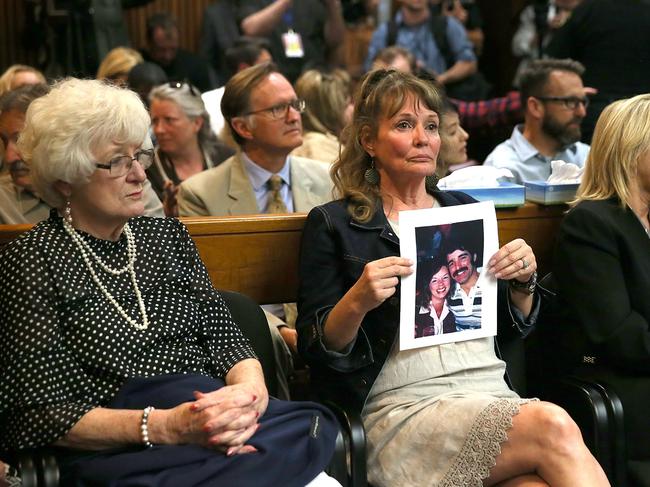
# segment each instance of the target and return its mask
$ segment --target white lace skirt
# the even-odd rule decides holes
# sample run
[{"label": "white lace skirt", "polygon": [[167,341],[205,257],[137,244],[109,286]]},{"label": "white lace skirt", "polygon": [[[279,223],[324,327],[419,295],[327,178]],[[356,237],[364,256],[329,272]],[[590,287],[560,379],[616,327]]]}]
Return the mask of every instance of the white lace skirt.
[{"label": "white lace skirt", "polygon": [[369,481],[376,487],[480,487],[494,465],[512,424],[512,419],[529,399],[520,399],[503,381],[504,364],[493,354],[493,343],[490,338],[392,354],[372,390],[363,412],[363,419],[367,434],[369,455],[368,460]]}]

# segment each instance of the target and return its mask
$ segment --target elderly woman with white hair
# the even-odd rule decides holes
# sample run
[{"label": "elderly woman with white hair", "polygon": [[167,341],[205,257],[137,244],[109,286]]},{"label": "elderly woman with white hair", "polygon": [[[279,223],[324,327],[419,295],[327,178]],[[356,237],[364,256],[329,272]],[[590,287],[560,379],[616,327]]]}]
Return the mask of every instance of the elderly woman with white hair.
[{"label": "elderly woman with white hair", "polygon": [[[143,217],[142,189],[153,154],[148,134],[149,117],[141,100],[131,91],[92,80],[67,79],[55,85],[49,93],[33,102],[26,113],[26,125],[17,145],[32,169],[33,185],[53,209],[49,217],[0,252],[0,381],[0,452],[54,445],[64,485],[136,485],[145,486],[244,485],[304,485],[318,476],[331,456],[336,432],[330,413],[316,404],[269,401],[259,361],[210,280],[187,230],[178,220]],[[286,447],[295,455],[286,462]]]},{"label": "elderly woman with white hair", "polygon": [[234,150],[219,140],[211,129],[210,119],[198,89],[190,84],[176,81],[172,81],[154,88],[149,94],[152,125],[157,144],[154,163],[147,173],[152,184],[162,201],[167,216],[178,216],[176,197],[178,186],[184,180],[204,170],[214,167],[234,154]]}]

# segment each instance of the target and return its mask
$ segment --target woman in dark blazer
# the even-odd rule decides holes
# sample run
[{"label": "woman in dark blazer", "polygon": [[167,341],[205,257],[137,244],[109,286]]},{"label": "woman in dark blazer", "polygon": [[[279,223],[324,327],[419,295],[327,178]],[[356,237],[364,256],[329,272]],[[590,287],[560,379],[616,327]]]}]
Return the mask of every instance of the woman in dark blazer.
[{"label": "woman in dark blazer", "polygon": [[613,386],[623,402],[632,485],[650,486],[650,416],[646,413],[650,399],[650,224],[649,217],[650,195],[650,94],[614,102],[604,110],[597,123],[590,152],[574,206],[563,221],[558,238],[554,270],[561,299],[562,319],[550,329],[544,339],[544,348],[560,354],[556,363],[560,373],[582,374],[602,380]]},{"label": "woman in dark blazer", "polygon": [[[431,182],[440,146],[439,127],[440,95],[431,83],[393,70],[378,70],[368,73],[360,82],[345,148],[331,170],[338,200],[316,207],[309,213],[302,237],[297,329],[299,351],[309,365],[314,394],[345,401],[362,416],[367,437],[368,481],[377,487],[410,486],[548,485],[554,487],[609,486],[606,477],[582,441],[579,430],[566,413],[553,404],[519,398],[504,382],[505,364],[497,358],[492,336],[400,351],[396,341],[399,324],[400,300],[397,290],[401,277],[412,274],[412,261],[399,256],[399,211],[458,205],[475,201],[461,192],[439,192]],[[536,263],[533,251],[522,239],[514,239],[492,256],[484,270],[502,283],[499,339],[518,333],[535,320],[536,303],[534,280]]]}]

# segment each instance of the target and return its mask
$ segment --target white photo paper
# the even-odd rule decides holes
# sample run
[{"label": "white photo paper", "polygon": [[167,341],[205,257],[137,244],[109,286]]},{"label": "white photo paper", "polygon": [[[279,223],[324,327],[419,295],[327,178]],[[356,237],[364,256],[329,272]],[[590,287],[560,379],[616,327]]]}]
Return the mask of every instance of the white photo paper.
[{"label": "white photo paper", "polygon": [[400,350],[404,350],[497,335],[497,280],[486,273],[488,260],[498,249],[498,231],[495,209],[492,201],[478,203],[420,210],[405,211],[399,212],[400,246],[401,255],[414,261],[414,273],[401,279]]}]

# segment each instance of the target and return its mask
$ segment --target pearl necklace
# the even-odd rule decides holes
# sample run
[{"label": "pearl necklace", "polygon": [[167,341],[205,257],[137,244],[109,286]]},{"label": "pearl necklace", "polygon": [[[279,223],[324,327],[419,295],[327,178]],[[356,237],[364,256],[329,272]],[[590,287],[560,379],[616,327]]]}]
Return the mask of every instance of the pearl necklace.
[{"label": "pearl necklace", "polygon": [[[149,322],[144,302],[141,295],[137,282],[134,269],[134,265],[136,258],[136,251],[135,240],[128,224],[124,224],[124,231],[127,241],[127,248],[128,262],[122,269],[114,269],[105,264],[95,253],[89,245],[78,233],[70,223],[64,218],[63,223],[64,228],[70,236],[79,249],[93,280],[105,296],[116,308],[120,314],[130,325],[138,330],[145,330],[149,327]],[[107,274],[118,276],[128,271],[132,282],[138,304],[142,317],[142,325],[130,317],[111,294],[101,281],[94,270],[90,259],[89,254]]]}]

